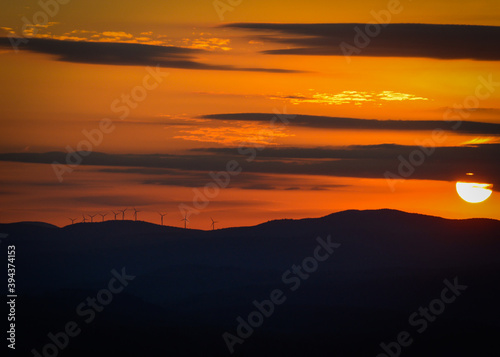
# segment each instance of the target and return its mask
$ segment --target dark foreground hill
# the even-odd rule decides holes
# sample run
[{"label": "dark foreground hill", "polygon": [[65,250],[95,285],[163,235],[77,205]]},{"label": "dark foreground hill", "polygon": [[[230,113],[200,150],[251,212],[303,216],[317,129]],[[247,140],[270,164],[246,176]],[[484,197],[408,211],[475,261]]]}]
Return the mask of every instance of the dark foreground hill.
[{"label": "dark foreground hill", "polygon": [[486,219],[452,220],[388,210],[372,211],[346,211],[315,219],[271,221],[257,226],[208,231],[201,231],[159,226],[145,222],[115,221],[71,225],[63,228],[37,223],[1,224],[0,233],[10,234],[1,242],[2,256],[6,257],[8,245],[16,245],[16,350],[19,355],[39,355],[80,356],[98,355],[127,356],[230,356],[267,356],[445,356],[496,355],[498,351],[496,340],[500,330],[500,290],[498,286],[500,269],[500,222]]}]

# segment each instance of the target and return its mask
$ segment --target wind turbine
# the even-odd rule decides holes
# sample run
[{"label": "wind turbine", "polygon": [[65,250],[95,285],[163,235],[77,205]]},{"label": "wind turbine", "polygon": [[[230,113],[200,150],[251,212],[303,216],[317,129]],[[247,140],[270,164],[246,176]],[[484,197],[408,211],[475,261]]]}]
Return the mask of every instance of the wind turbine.
[{"label": "wind turbine", "polygon": [[187,226],[187,222],[189,222],[189,220],[187,218],[187,213],[184,218],[180,220],[183,221],[184,221],[184,227],[186,230]]},{"label": "wind turbine", "polygon": [[214,221],[212,217],[210,217],[210,218],[212,222],[211,226],[212,224],[212,230],[215,230],[215,223],[218,223],[218,221]]},{"label": "wind turbine", "polygon": [[135,209],[135,207],[133,208],[134,212],[134,220],[137,221],[137,213],[142,212],[140,211]]},{"label": "wind turbine", "polygon": [[70,220],[71,220],[71,224],[73,225],[76,219],[75,217],[75,219],[71,218],[67,218]]},{"label": "wind turbine", "polygon": [[102,222],[104,222],[104,217],[108,215],[108,213],[103,214],[99,213],[99,214],[102,218]]},{"label": "wind turbine", "polygon": [[98,214],[93,214],[95,215],[88,215],[91,219],[91,223],[93,223],[93,218]]},{"label": "wind turbine", "polygon": [[86,223],[86,218],[84,214],[82,214],[82,219],[83,217],[82,223]]},{"label": "wind turbine", "polygon": [[127,208],[123,210],[117,210],[122,213],[122,220],[124,220],[125,215],[125,211],[129,209]]},{"label": "wind turbine", "polygon": [[167,214],[165,213],[158,212],[158,213],[161,217],[161,224],[163,227],[163,217]]},{"label": "wind turbine", "polygon": [[117,215],[121,212],[117,212],[113,211],[112,212],[114,215],[114,220],[117,220]]}]

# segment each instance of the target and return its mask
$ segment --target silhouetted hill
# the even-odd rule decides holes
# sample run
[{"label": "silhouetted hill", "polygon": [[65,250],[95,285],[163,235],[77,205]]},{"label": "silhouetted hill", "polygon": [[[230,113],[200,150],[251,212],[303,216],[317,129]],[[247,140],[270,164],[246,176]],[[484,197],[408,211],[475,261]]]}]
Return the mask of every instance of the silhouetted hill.
[{"label": "silhouetted hill", "polygon": [[[0,232],[9,234],[1,246],[16,244],[16,286],[19,293],[18,351],[40,350],[48,341],[47,333],[61,330],[68,321],[78,321],[83,330],[60,355],[79,356],[106,352],[126,356],[230,356],[221,334],[225,332],[236,334],[238,315],[245,319],[255,308],[253,301],[269,300],[271,291],[279,288],[286,298],[251,336],[233,347],[235,356],[376,356],[384,352],[378,344],[393,341],[401,330],[410,330],[415,342],[402,350],[401,356],[454,356],[487,355],[500,331],[499,290],[496,283],[500,272],[500,221],[485,219],[452,220],[391,210],[356,211],[352,210],[312,219],[270,221],[256,226],[204,231],[157,225],[145,222],[115,221],[76,224],[60,228],[51,225],[27,222],[0,225]],[[420,335],[409,323],[409,316],[441,295],[445,279],[456,279],[468,288]],[[88,326],[76,312],[76,307],[108,286],[113,269],[120,272],[122,268],[135,277]],[[341,246],[328,247],[328,236]]]}]

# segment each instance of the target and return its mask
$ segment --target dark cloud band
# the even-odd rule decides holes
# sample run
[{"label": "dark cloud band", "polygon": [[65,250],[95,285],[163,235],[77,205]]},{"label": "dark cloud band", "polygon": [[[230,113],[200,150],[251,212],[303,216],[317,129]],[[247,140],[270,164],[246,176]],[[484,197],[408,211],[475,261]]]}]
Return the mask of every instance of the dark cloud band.
[{"label": "dark cloud band", "polygon": [[[500,155],[500,144],[487,144],[457,147],[425,147],[384,144],[383,145],[351,146],[336,148],[328,147],[306,148],[268,148],[258,151],[253,148],[208,148],[191,150],[192,154],[178,155],[143,154],[139,155],[91,153],[83,161],[83,165],[101,166],[107,172],[144,174],[147,179],[141,182],[148,184],[182,185],[191,187],[204,184],[210,179],[209,172],[223,171],[230,160],[235,160],[241,167],[244,174],[320,175],[337,177],[384,178],[387,172],[409,179],[452,181],[459,180],[467,172],[475,172],[481,181],[492,183],[497,192],[500,188],[500,167],[497,162]],[[51,164],[55,161],[64,164],[67,154],[62,152],[49,153],[10,153],[0,154],[0,161]],[[410,175],[406,176],[401,173],[402,162],[404,166],[412,165],[413,169]],[[262,183],[258,176],[254,176],[244,183],[255,185]],[[255,152],[256,160],[248,160],[251,150]],[[159,179],[162,173],[169,176],[168,180]],[[131,168],[124,170],[108,169],[112,167]]]},{"label": "dark cloud band", "polygon": [[285,44],[287,48],[263,51],[264,53],[276,55],[315,55],[338,56],[345,55],[345,45],[349,45],[357,48],[362,51],[350,53],[352,56],[387,57],[420,57],[440,59],[466,59],[492,61],[500,61],[500,48],[497,44],[500,37],[500,27],[492,26],[416,24],[374,24],[352,23],[314,24],[302,24],[298,23],[286,24],[264,23],[232,23],[224,27],[252,30],[264,34],[255,36],[256,40]]},{"label": "dark cloud band", "polygon": [[[135,66],[159,66],[167,68],[172,68],[196,70],[248,71],[253,72],[286,73],[295,73],[298,71],[272,68],[246,68],[229,65],[214,65],[201,63],[196,61],[196,55],[205,52],[201,50],[170,46],[160,46],[130,43],[91,42],[79,41],[68,41],[32,38],[19,43],[19,49],[56,56],[59,61],[93,64]],[[0,36],[0,47],[11,47],[11,39]]]},{"label": "dark cloud band", "polygon": [[[350,129],[373,130],[425,131],[432,131],[438,129],[460,133],[492,135],[500,135],[500,124],[466,121],[458,121],[450,119],[450,121],[426,120],[384,120],[368,119],[346,118],[322,116],[304,115],[290,115],[286,115],[290,125],[305,127],[325,129]],[[202,116],[203,119],[246,121],[250,121],[268,123],[272,121],[275,115],[266,113],[233,113],[229,114],[215,114]]]}]

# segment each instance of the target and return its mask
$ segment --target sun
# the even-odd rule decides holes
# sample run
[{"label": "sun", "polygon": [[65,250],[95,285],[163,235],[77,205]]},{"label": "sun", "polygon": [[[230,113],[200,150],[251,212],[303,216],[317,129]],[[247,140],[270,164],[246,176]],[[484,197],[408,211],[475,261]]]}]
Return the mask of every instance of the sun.
[{"label": "sun", "polygon": [[472,203],[479,203],[484,201],[489,198],[492,193],[492,189],[491,189],[493,185],[484,183],[480,183],[464,182],[458,181],[456,184],[456,189],[458,194],[461,198],[467,202]]}]

